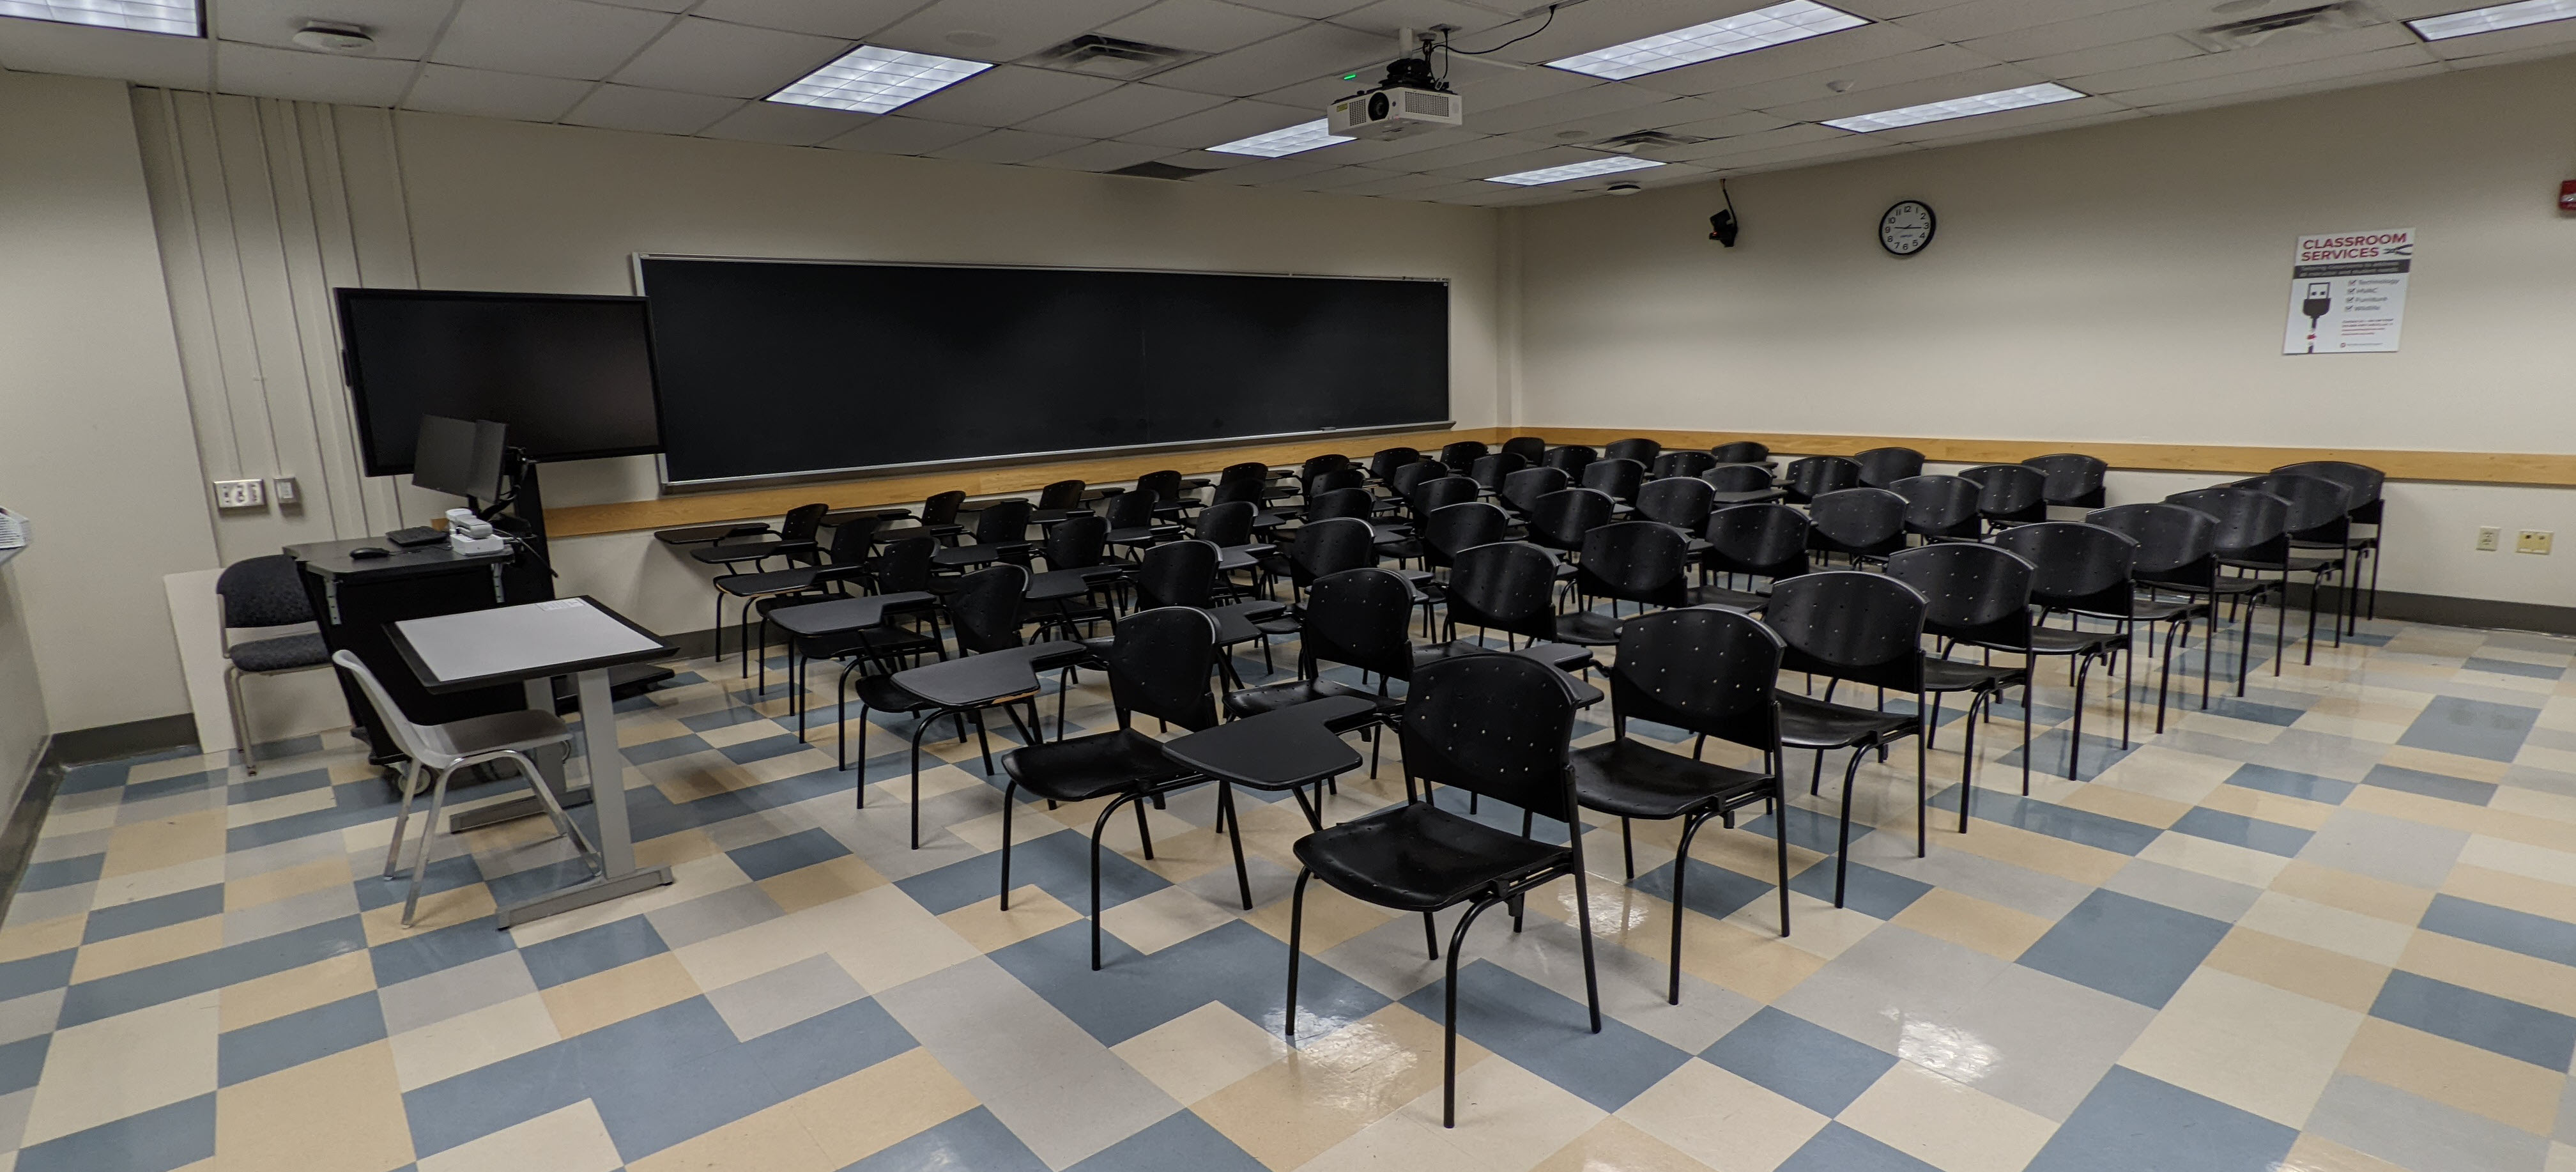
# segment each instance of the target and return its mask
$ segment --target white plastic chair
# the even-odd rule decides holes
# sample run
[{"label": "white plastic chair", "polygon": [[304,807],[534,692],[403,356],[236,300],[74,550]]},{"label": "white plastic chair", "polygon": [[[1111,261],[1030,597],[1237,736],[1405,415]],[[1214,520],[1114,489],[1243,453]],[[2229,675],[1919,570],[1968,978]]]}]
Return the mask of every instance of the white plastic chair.
[{"label": "white plastic chair", "polygon": [[364,662],[345,649],[334,654],[331,661],[356,679],[399,749],[412,761],[403,778],[403,799],[388,851],[384,878],[396,878],[403,835],[421,769],[435,772],[432,796],[402,917],[403,926],[411,927],[450,775],[466,766],[506,759],[516,763],[562,836],[569,837],[595,871],[599,865],[595,851],[569,817],[527,753],[536,749],[571,743],[572,731],[551,712],[526,710],[487,715],[436,725],[421,725],[409,721]]}]

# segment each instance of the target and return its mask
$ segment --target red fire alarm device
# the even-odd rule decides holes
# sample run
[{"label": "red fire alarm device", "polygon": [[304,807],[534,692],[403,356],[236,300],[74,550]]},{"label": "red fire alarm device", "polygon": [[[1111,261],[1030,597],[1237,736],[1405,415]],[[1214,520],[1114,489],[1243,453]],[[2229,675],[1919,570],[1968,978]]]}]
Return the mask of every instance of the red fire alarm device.
[{"label": "red fire alarm device", "polygon": [[2569,180],[2562,183],[2558,199],[2558,209],[2565,213],[2576,213],[2576,180]]}]

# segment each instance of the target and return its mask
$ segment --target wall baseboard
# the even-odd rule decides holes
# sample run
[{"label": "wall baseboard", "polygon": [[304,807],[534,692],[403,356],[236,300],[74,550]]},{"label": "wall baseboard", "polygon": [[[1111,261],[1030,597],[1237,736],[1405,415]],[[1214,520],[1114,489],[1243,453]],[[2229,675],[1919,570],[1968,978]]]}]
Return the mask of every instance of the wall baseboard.
[{"label": "wall baseboard", "polygon": [[[2377,597],[2378,618],[2433,625],[2532,632],[2576,637],[2576,607],[2422,594],[2383,590]],[[2294,583],[2289,595],[2293,609],[2305,608],[2309,589]],[[2339,609],[2340,603],[2334,587],[2328,587],[2325,606]]]},{"label": "wall baseboard", "polygon": [[62,732],[52,735],[43,758],[44,763],[68,766],[187,747],[195,744],[196,732],[194,717],[186,712],[174,715]]}]

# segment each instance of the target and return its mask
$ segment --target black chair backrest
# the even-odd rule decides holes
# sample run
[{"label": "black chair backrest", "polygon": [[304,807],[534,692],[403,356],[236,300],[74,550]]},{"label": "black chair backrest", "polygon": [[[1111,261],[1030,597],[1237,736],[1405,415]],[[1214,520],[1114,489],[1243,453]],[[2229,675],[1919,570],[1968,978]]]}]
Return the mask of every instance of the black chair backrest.
[{"label": "black chair backrest", "polygon": [[1021,634],[1028,574],[1023,566],[1004,563],[964,576],[946,602],[961,650],[982,653],[1022,646]]},{"label": "black chair backrest", "polygon": [[1435,510],[1426,517],[1420,530],[1425,559],[1431,566],[1452,566],[1455,554],[1465,550],[1501,541],[1508,526],[1508,518],[1500,508],[1481,502],[1469,502]]},{"label": "black chair backrest", "polygon": [[934,557],[941,544],[935,536],[924,536],[902,538],[888,542],[874,562],[875,587],[879,593],[899,593],[927,590],[933,576]]},{"label": "black chair backrest", "polygon": [[1450,475],[1427,480],[1415,486],[1407,496],[1406,508],[1409,514],[1418,521],[1442,508],[1477,500],[1480,486],[1469,477]]},{"label": "black chair backrest", "polygon": [[1978,484],[1962,477],[1939,475],[1921,475],[1898,480],[1886,487],[1906,499],[1905,528],[1910,532],[1927,537],[1976,537],[1981,528],[1978,506],[1982,491]]},{"label": "black chair backrest", "polygon": [[1154,521],[1154,511],[1157,500],[1151,491],[1133,490],[1112,495],[1106,499],[1106,518],[1111,529],[1133,529],[1151,525]]},{"label": "black chair backrest", "polygon": [[1585,466],[1581,475],[1581,485],[1607,494],[1619,502],[1633,504],[1645,478],[1646,469],[1643,463],[1622,457],[1607,457]]},{"label": "black chair backrest", "polygon": [[1761,464],[1769,460],[1771,454],[1766,445],[1751,441],[1733,441],[1713,446],[1708,451],[1720,464]]},{"label": "black chair backrest", "polygon": [[1547,450],[1539,459],[1539,465],[1555,468],[1566,473],[1570,477],[1579,475],[1584,468],[1600,457],[1593,448],[1583,445],[1563,445]]},{"label": "black chair backrest", "polygon": [[1994,545],[1958,542],[1934,544],[1902,551],[1890,557],[1885,574],[1914,588],[1925,600],[1925,631],[1932,636],[2028,647],[2034,568],[2019,555]]},{"label": "black chair backrest", "polygon": [[1435,460],[1419,460],[1396,467],[1384,480],[1394,495],[1400,498],[1409,497],[1413,489],[1423,483],[1449,474],[1446,466]]},{"label": "black chair backrest", "polygon": [[2165,502],[2206,513],[2218,522],[2213,546],[2220,557],[2280,565],[2288,556],[2289,501],[2274,495],[2249,488],[2223,486],[2172,494]]},{"label": "black chair backrest", "polygon": [[[1697,532],[1702,528],[1713,506],[1713,490],[1709,483],[1694,476],[1685,475],[1655,479],[1640,489],[1635,501],[1636,515],[1641,518],[1675,526],[1687,532]],[[1697,453],[1672,453],[1668,455],[1701,454]]]},{"label": "black chair backrest", "polygon": [[1311,483],[1316,476],[1349,468],[1353,465],[1348,456],[1337,453],[1329,453],[1308,458],[1302,462],[1299,477],[1300,484]]},{"label": "black chair backrest", "polygon": [[1717,464],[1717,459],[1707,452],[1696,450],[1681,450],[1661,453],[1652,461],[1650,467],[1651,475],[1656,478],[1677,477],[1695,477]]},{"label": "black chair backrest", "polygon": [[2385,473],[2365,465],[2340,461],[2313,461],[2283,466],[2272,470],[2276,474],[2315,476],[2334,481],[2347,489],[2351,505],[2351,520],[2361,524],[2377,524],[2381,518]]},{"label": "black chair backrest", "polygon": [[1106,558],[1106,534],[1109,528],[1107,520],[1095,513],[1067,516],[1045,532],[1041,548],[1050,570],[1085,568],[1101,564]]},{"label": "black chair backrest", "polygon": [[1662,452],[1661,443],[1650,438],[1632,437],[1614,441],[1603,448],[1603,458],[1634,461],[1642,466],[1651,464]]},{"label": "black chair backrest", "polygon": [[966,493],[961,490],[948,490],[926,498],[920,516],[920,523],[925,526],[933,526],[953,524],[966,498]]},{"label": "black chair backrest", "polygon": [[1778,750],[1778,703],[1774,691],[1785,646],[1777,634],[1749,615],[1713,608],[1686,608],[1640,616],[1626,621],[1620,628],[1617,658],[1608,673],[1616,733],[1624,736],[1626,720],[1641,719],[1772,753]]},{"label": "black chair backrest", "polygon": [[1219,552],[1215,545],[1194,538],[1154,546],[1145,551],[1132,578],[1144,607],[1190,607],[1205,608],[1211,606]]},{"label": "black chair backrest", "polygon": [[1759,463],[1749,464],[1719,464],[1700,473],[1699,477],[1718,492],[1758,492],[1776,487],[1771,470]]},{"label": "black chair backrest", "polygon": [[1350,487],[1333,490],[1310,496],[1305,514],[1309,521],[1342,518],[1367,518],[1375,509],[1375,499],[1365,488]]},{"label": "black chair backrest", "polygon": [[1209,503],[1213,505],[1239,501],[1259,505],[1264,499],[1267,485],[1264,479],[1239,477],[1231,479],[1222,479],[1211,491]]},{"label": "black chair backrest", "polygon": [[1539,499],[1569,487],[1572,479],[1561,469],[1543,466],[1523,469],[1505,477],[1498,494],[1505,507],[1525,515],[1535,508]]},{"label": "black chair backrest", "polygon": [[1556,639],[1553,605],[1556,560],[1535,546],[1514,542],[1501,542],[1460,551],[1455,555],[1447,587],[1449,616],[1459,626],[1477,626],[1543,640]]},{"label": "black chair backrest", "polygon": [[220,600],[223,626],[229,629],[283,626],[315,621],[314,616],[294,559],[282,553],[245,559],[230,566],[219,575],[215,587]]},{"label": "black chair backrest", "polygon": [[2207,513],[2173,504],[2142,503],[2097,510],[2086,515],[2085,522],[2123,533],[2138,544],[2132,572],[2140,582],[2174,584],[2206,588],[2216,578],[2216,538],[2220,522]]},{"label": "black chair backrest", "polygon": [[1419,451],[1411,447],[1397,446],[1380,450],[1372,455],[1367,472],[1371,480],[1386,481],[1397,468],[1419,461],[1421,457]]},{"label": "black chair backrest", "polygon": [[2340,545],[2349,535],[2351,503],[2349,490],[2336,481],[2321,477],[2296,474],[2274,473],[2237,482],[2239,486],[2268,492],[2289,502],[2288,526],[2294,538]]},{"label": "black chair backrest", "polygon": [[1150,472],[1138,478],[1134,491],[1151,493],[1162,503],[1173,503],[1181,500],[1184,490],[1184,478],[1178,470],[1165,469]]},{"label": "black chair backrest", "polygon": [[1060,511],[1079,507],[1087,485],[1085,481],[1078,479],[1069,479],[1050,483],[1041,489],[1036,505],[1038,509]]},{"label": "black chair backrest", "polygon": [[1489,446],[1483,442],[1475,440],[1463,440],[1444,445],[1439,459],[1452,473],[1464,475],[1468,473],[1474,463],[1489,454]]},{"label": "black chair backrest", "polygon": [[1350,488],[1362,487],[1366,482],[1366,475],[1362,470],[1345,465],[1315,474],[1304,483],[1303,495],[1310,500],[1323,494]]},{"label": "black chair backrest", "polygon": [[1925,457],[1917,450],[1898,446],[1871,449],[1857,453],[1853,458],[1859,465],[1861,484],[1871,487],[1889,487],[1896,481],[1921,475]]},{"label": "black chair backrest", "polygon": [[1908,500],[1893,491],[1877,488],[1852,488],[1824,494],[1812,500],[1808,511],[1812,529],[1811,546],[1821,551],[1878,557],[1904,545]]},{"label": "black chair backrest", "polygon": [[2039,456],[2022,461],[2024,465],[2040,472],[2045,479],[2042,495],[2045,504],[2064,507],[2099,508],[2105,503],[2104,481],[2109,466],[2100,459],[2080,453],[2060,453]]},{"label": "black chair backrest", "polygon": [[1537,464],[1549,446],[1544,438],[1531,436],[1516,436],[1504,441],[1498,451],[1519,456],[1527,466]]},{"label": "black chair backrest", "polygon": [[862,566],[866,563],[869,551],[876,541],[876,532],[886,519],[882,516],[863,516],[834,527],[832,538],[827,547],[830,563],[837,567]]},{"label": "black chair backrest", "polygon": [[978,513],[974,536],[978,544],[1024,543],[1033,511],[1032,503],[1022,498],[1004,498],[989,502]]},{"label": "black chair backrest", "polygon": [[1782,487],[1786,488],[1788,500],[1794,503],[1806,503],[1828,493],[1861,486],[1861,467],[1851,458],[1831,456],[1811,456],[1790,462],[1783,471]]},{"label": "black chair backrest", "polygon": [[1614,503],[1609,495],[1592,489],[1574,488],[1552,493],[1539,499],[1527,517],[1531,541],[1556,549],[1571,551],[1581,548],[1585,533],[1611,522]]},{"label": "black chair backrest", "polygon": [[1217,661],[1215,620],[1203,610],[1173,606],[1136,612],[1115,623],[1115,639],[1103,656],[1121,729],[1129,726],[1132,713],[1140,712],[1194,731],[1214,727],[1219,716],[1210,683]]},{"label": "black chair backrest", "polygon": [[1687,540],[1681,530],[1649,520],[1601,525],[1584,534],[1576,581],[1579,593],[1669,608],[1684,605],[1687,586]]},{"label": "black chair backrest", "polygon": [[2045,522],[2009,528],[1990,539],[1995,545],[2020,556],[2033,567],[2031,602],[2041,607],[2124,617],[2132,612],[2133,574],[2137,543],[2124,534],[2105,527],[2073,522]]},{"label": "black chair backrest", "polygon": [[1989,464],[1964,469],[1957,475],[1980,485],[1977,514],[1990,521],[2024,522],[2045,520],[2047,504],[2043,497],[2047,478],[2036,469],[2020,464]]},{"label": "black chair backrest", "polygon": [[828,504],[813,503],[795,507],[787,511],[782,520],[779,530],[780,540],[786,542],[810,542],[815,540],[820,529],[823,518],[830,512]]},{"label": "black chair backrest", "polygon": [[1506,477],[1529,466],[1527,460],[1514,452],[1497,452],[1478,458],[1466,473],[1487,491],[1499,492]]},{"label": "black chair backrest", "polygon": [[1912,692],[1921,690],[1923,653],[1920,648],[1927,606],[1925,598],[1910,586],[1885,574],[1830,570],[1777,582],[1763,619],[1787,644],[1781,670],[1832,676],[1858,683]]},{"label": "black chair backrest", "polygon": [[1399,732],[1406,775],[1463,790],[1570,824],[1576,815],[1569,757],[1575,711],[1572,695],[1556,669],[1518,655],[1480,654],[1451,657],[1425,666],[1413,679]]},{"label": "black chair backrest", "polygon": [[1414,603],[1412,591],[1398,574],[1382,569],[1367,567],[1342,570],[1317,578],[1309,587],[1303,609],[1299,668],[1302,678],[1316,678],[1318,662],[1337,663],[1395,679],[1409,679],[1412,661],[1409,627]]},{"label": "black chair backrest", "polygon": [[1222,547],[1242,546],[1251,543],[1253,522],[1257,509],[1251,502],[1235,501],[1208,506],[1197,518],[1194,537]]},{"label": "black chair backrest", "polygon": [[1288,547],[1292,581],[1298,587],[1307,587],[1324,576],[1350,569],[1376,566],[1377,558],[1372,527],[1362,518],[1338,518],[1311,522],[1298,531],[1295,542]]},{"label": "black chair backrest", "polygon": [[1219,472],[1218,483],[1222,485],[1245,481],[1266,484],[1270,476],[1270,468],[1266,463],[1259,461],[1245,461],[1227,466]]},{"label": "black chair backrest", "polygon": [[1709,544],[1703,563],[1711,572],[1748,574],[1778,580],[1812,572],[1808,554],[1811,543],[1811,523],[1805,513],[1781,504],[1746,504],[1716,511],[1708,521],[1703,535]]}]

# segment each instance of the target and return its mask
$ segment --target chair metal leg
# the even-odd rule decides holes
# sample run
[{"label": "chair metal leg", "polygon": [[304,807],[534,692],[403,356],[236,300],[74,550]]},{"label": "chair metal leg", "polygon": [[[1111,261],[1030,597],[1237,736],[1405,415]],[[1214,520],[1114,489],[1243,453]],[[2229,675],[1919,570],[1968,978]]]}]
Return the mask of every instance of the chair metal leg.
[{"label": "chair metal leg", "polygon": [[932,722],[930,717],[924,716],[917,720],[911,738],[910,771],[910,849],[919,850],[919,807],[920,803],[919,786],[921,763],[921,738]]},{"label": "chair metal leg", "polygon": [[1002,842],[1000,852],[1000,885],[998,910],[1008,911],[1008,900],[1011,889],[1009,881],[1012,839],[1012,822],[1016,798],[1016,780],[1006,782],[1002,820]]},{"label": "chair metal leg", "polygon": [[[1489,901],[1479,901],[1471,904],[1453,931],[1445,976],[1443,1124],[1444,1128],[1455,1128],[1454,1120],[1457,992],[1458,964],[1465,936],[1477,915],[1484,909],[1497,905]],[[1588,914],[1578,915],[1584,922],[1588,933]]]},{"label": "chair metal leg", "polygon": [[1854,785],[1857,769],[1868,746],[1855,747],[1847,769],[1841,800],[1838,846],[1836,854],[1836,871],[1834,904],[1838,909],[1844,906],[1848,861],[1848,848]]},{"label": "chair metal leg", "polygon": [[1975,732],[1977,723],[1977,710],[1982,705],[1991,705],[1992,694],[1980,691],[1971,695],[1970,706],[1963,720],[1965,742],[1962,771],[1959,832],[1967,833],[1976,762]]},{"label": "chair metal leg", "polygon": [[1221,782],[1219,788],[1219,814],[1229,827],[1233,858],[1238,879],[1239,891],[1244,910],[1253,910],[1253,901],[1249,886],[1248,873],[1242,841],[1242,830],[1239,811],[1232,797],[1230,783]]},{"label": "chair metal leg", "polygon": [[1622,816],[1620,820],[1625,876],[1628,881],[1633,882],[1636,876],[1634,860],[1632,825],[1630,817]]},{"label": "chair metal leg", "polygon": [[1772,763],[1772,773],[1775,785],[1773,808],[1771,812],[1774,827],[1778,874],[1777,895],[1782,920],[1781,935],[1785,938],[1790,934],[1789,857],[1785,825],[1788,806],[1785,785],[1781,781],[1778,767],[1781,763],[1781,755],[1774,753]]},{"label": "chair metal leg", "polygon": [[400,849],[403,834],[413,799],[418,789],[418,780],[421,768],[419,762],[406,759],[401,782],[403,792],[396,823],[393,832],[382,877],[390,881],[397,876]]},{"label": "chair metal leg", "polygon": [[1106,825],[1121,803],[1133,801],[1137,806],[1140,828],[1143,823],[1141,794],[1127,793],[1113,797],[1097,818],[1090,844],[1090,925],[1091,969],[1096,972],[1102,968],[1101,895],[1101,844]]},{"label": "chair metal leg", "polygon": [[244,767],[246,776],[257,776],[255,745],[248,731],[240,683],[242,672],[238,668],[227,664],[224,677],[230,720]]},{"label": "chair metal leg", "polygon": [[450,777],[454,769],[439,770],[434,783],[431,800],[422,832],[413,874],[405,902],[401,923],[406,928],[411,927],[414,921],[417,903],[423,883],[432,843]]},{"label": "chair metal leg", "polygon": [[1289,940],[1288,975],[1286,997],[1283,1013],[1283,1036],[1294,1040],[1297,1010],[1297,992],[1301,955],[1303,898],[1312,872],[1301,867],[1292,892],[1291,934]]},{"label": "chair metal leg", "polygon": [[1436,918],[1433,912],[1426,911],[1422,913],[1428,958],[1435,961],[1441,958],[1437,937]]},{"label": "chair metal leg", "polygon": [[1696,832],[1706,821],[1705,814],[1686,817],[1675,860],[1673,894],[1670,914],[1672,921],[1669,964],[1668,1004],[1679,1005],[1679,980],[1681,973],[1682,940],[1686,906],[1685,886],[1689,848]]},{"label": "chair metal leg", "polygon": [[[1918,842],[1918,858],[1928,857],[1928,737],[1919,734],[1916,739],[1918,755],[1917,818]],[[1918,724],[1920,729],[1924,709],[1917,694]]]},{"label": "chair metal leg", "polygon": [[2121,622],[2121,633],[2125,636],[2120,652],[2123,673],[2121,725],[2121,749],[2130,748],[2132,725],[2132,693],[2134,689],[2134,666],[2136,643],[2136,634],[2133,623],[2125,620]]},{"label": "chair metal leg", "polygon": [[2066,776],[2070,780],[2080,780],[2080,756],[2085,704],[2085,686],[2089,676],[2089,668],[2093,658],[2089,655],[2081,655],[2074,658],[2080,661],[2076,669],[2076,680],[2074,692],[2075,712],[2071,733]]},{"label": "chair metal leg", "polygon": [[[587,864],[595,872],[604,869],[604,860],[568,814],[532,759],[522,752],[510,751],[503,755],[518,766],[559,834],[572,842]],[[603,783],[600,779],[593,778],[594,788]]]}]

